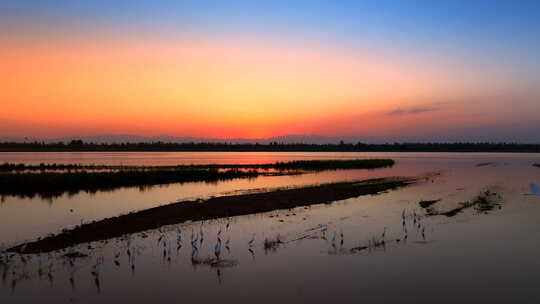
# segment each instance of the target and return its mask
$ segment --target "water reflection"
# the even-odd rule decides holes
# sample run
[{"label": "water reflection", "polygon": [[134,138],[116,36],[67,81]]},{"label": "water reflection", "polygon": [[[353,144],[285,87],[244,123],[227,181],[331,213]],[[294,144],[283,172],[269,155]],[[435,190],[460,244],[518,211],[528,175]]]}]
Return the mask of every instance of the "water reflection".
[{"label": "water reflection", "polygon": [[[540,203],[537,196],[523,195],[530,192],[530,183],[540,183],[538,169],[530,166],[532,159],[504,158],[505,166],[476,166],[480,159],[410,160],[399,161],[396,167],[379,174],[404,175],[401,173],[441,171],[441,175],[407,188],[375,196],[366,196],[324,205],[209,221],[168,226],[107,241],[81,245],[62,251],[37,255],[15,255],[2,251],[0,298],[10,303],[38,302],[116,302],[119,297],[131,302],[165,301],[175,297],[187,301],[216,302],[225,299],[239,302],[254,301],[265,303],[300,301],[316,303],[335,301],[336,297],[343,301],[426,303],[430,302],[449,303],[466,300],[497,303],[518,302],[538,302],[538,295],[533,277],[540,272],[538,234],[539,229]],[[155,205],[159,198],[186,195],[185,188],[176,188],[177,193],[167,193],[168,186],[147,196],[136,191],[113,197],[110,192],[98,199],[74,200],[57,200],[51,206],[32,200],[9,201],[1,209],[2,225],[10,230],[1,230],[6,247],[26,231],[29,239],[55,230],[42,229],[56,214],[60,218],[81,213],[88,217],[93,209],[106,210],[92,213],[97,217]],[[471,201],[488,190],[501,195],[500,202],[505,208],[478,212],[471,207],[452,217],[433,214],[454,209],[464,202]],[[190,193],[211,193],[205,185]],[[235,191],[234,184],[215,192]],[[475,298],[471,300],[471,286],[475,286]],[[255,181],[256,186],[265,186],[264,181]],[[253,184],[245,184],[243,189],[255,188]],[[116,209],[110,206],[118,203],[123,207]],[[10,223],[9,216],[19,219]],[[24,214],[35,209],[35,214]],[[339,178],[354,178],[348,175]]]}]

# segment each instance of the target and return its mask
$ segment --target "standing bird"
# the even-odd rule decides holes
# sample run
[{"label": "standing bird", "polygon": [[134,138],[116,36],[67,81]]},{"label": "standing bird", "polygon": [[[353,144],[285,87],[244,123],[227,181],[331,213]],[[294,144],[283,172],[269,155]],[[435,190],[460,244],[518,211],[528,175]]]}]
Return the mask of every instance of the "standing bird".
[{"label": "standing bird", "polygon": [[195,257],[195,255],[196,257],[198,253],[198,249],[196,245],[195,244],[192,248],[192,255],[191,253],[192,261]]},{"label": "standing bird", "polygon": [[114,263],[117,265],[115,266],[120,266],[119,259],[121,254],[119,250],[114,256]]},{"label": "standing bird", "polygon": [[8,258],[7,257],[7,250],[3,242],[2,245],[0,247],[0,261],[7,263]]},{"label": "standing bird", "polygon": [[37,263],[39,268],[41,269],[42,264],[43,260],[42,255],[41,257],[41,253],[39,253],[36,258]]},{"label": "standing bird", "polygon": [[182,236],[180,228],[178,226],[177,231],[177,245],[180,246],[182,241]]},{"label": "standing bird", "polygon": [[221,241],[218,237],[218,240],[215,245],[214,248],[214,253],[218,261],[220,259],[221,247]]},{"label": "standing bird", "polygon": [[198,238],[198,236],[193,230],[192,228],[191,238],[190,236],[190,238],[192,245],[196,242],[197,242]]},{"label": "standing bird", "polygon": [[229,247],[230,243],[230,238],[227,238],[226,242],[225,240],[225,247],[227,250],[230,255],[230,245]]},{"label": "standing bird", "polygon": [[204,222],[205,221],[201,222],[200,231],[200,243],[202,246],[202,244],[204,240],[204,233],[203,228]]},{"label": "standing bird", "polygon": [[255,233],[253,233],[252,237],[249,241],[248,244],[250,248],[253,246],[255,239]]}]

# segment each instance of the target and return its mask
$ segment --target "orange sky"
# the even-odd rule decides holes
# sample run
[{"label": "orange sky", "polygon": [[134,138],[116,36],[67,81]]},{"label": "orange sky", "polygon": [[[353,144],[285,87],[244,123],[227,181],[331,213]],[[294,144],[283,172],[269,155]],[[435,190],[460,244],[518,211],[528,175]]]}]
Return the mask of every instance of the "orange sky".
[{"label": "orange sky", "polygon": [[134,2],[88,1],[20,1],[0,3],[0,139],[9,137],[50,138],[74,136],[127,134],[235,138],[257,138],[292,134],[342,136],[376,136],[406,141],[422,135],[424,139],[459,140],[466,134],[472,141],[482,137],[494,140],[514,138],[526,141],[539,141],[540,137],[533,130],[540,129],[540,79],[538,3],[516,4],[508,2],[430,1],[412,4],[408,1],[239,1],[203,0]]},{"label": "orange sky", "polygon": [[442,122],[462,124],[478,119],[469,115],[474,108],[474,102],[465,104],[457,102],[473,90],[478,94],[485,85],[470,75],[458,75],[459,67],[444,61],[426,56],[421,59],[354,48],[329,47],[317,44],[248,39],[233,40],[207,39],[162,40],[146,38],[107,39],[86,37],[82,39],[20,41],[0,50],[0,64],[3,68],[0,74],[2,109],[0,118],[4,123],[0,130],[3,136],[51,137],[77,135],[118,134],[197,136],[231,138],[238,137],[255,138],[294,134],[344,135],[380,134],[409,131],[437,126]]}]

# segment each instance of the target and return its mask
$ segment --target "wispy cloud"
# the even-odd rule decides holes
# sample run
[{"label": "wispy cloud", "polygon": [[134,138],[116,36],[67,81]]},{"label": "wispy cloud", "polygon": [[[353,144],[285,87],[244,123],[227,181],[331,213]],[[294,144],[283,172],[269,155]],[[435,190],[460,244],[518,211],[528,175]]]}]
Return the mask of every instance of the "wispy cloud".
[{"label": "wispy cloud", "polygon": [[391,116],[411,115],[424,113],[429,112],[437,111],[438,109],[439,108],[431,107],[415,107],[413,108],[398,108],[388,112],[386,112],[386,115]]}]

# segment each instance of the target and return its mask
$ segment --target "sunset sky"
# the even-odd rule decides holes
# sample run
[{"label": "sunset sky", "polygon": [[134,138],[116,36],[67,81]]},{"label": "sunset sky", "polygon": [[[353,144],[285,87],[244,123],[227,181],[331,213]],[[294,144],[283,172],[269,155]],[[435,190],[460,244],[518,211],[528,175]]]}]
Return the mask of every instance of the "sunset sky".
[{"label": "sunset sky", "polygon": [[0,10],[0,137],[47,138],[109,134],[163,135],[232,138],[256,138],[294,134],[313,134],[329,136],[374,136],[412,140],[514,140],[524,142],[540,142],[540,1],[276,1],[109,1],[73,1],[1,1]]}]

